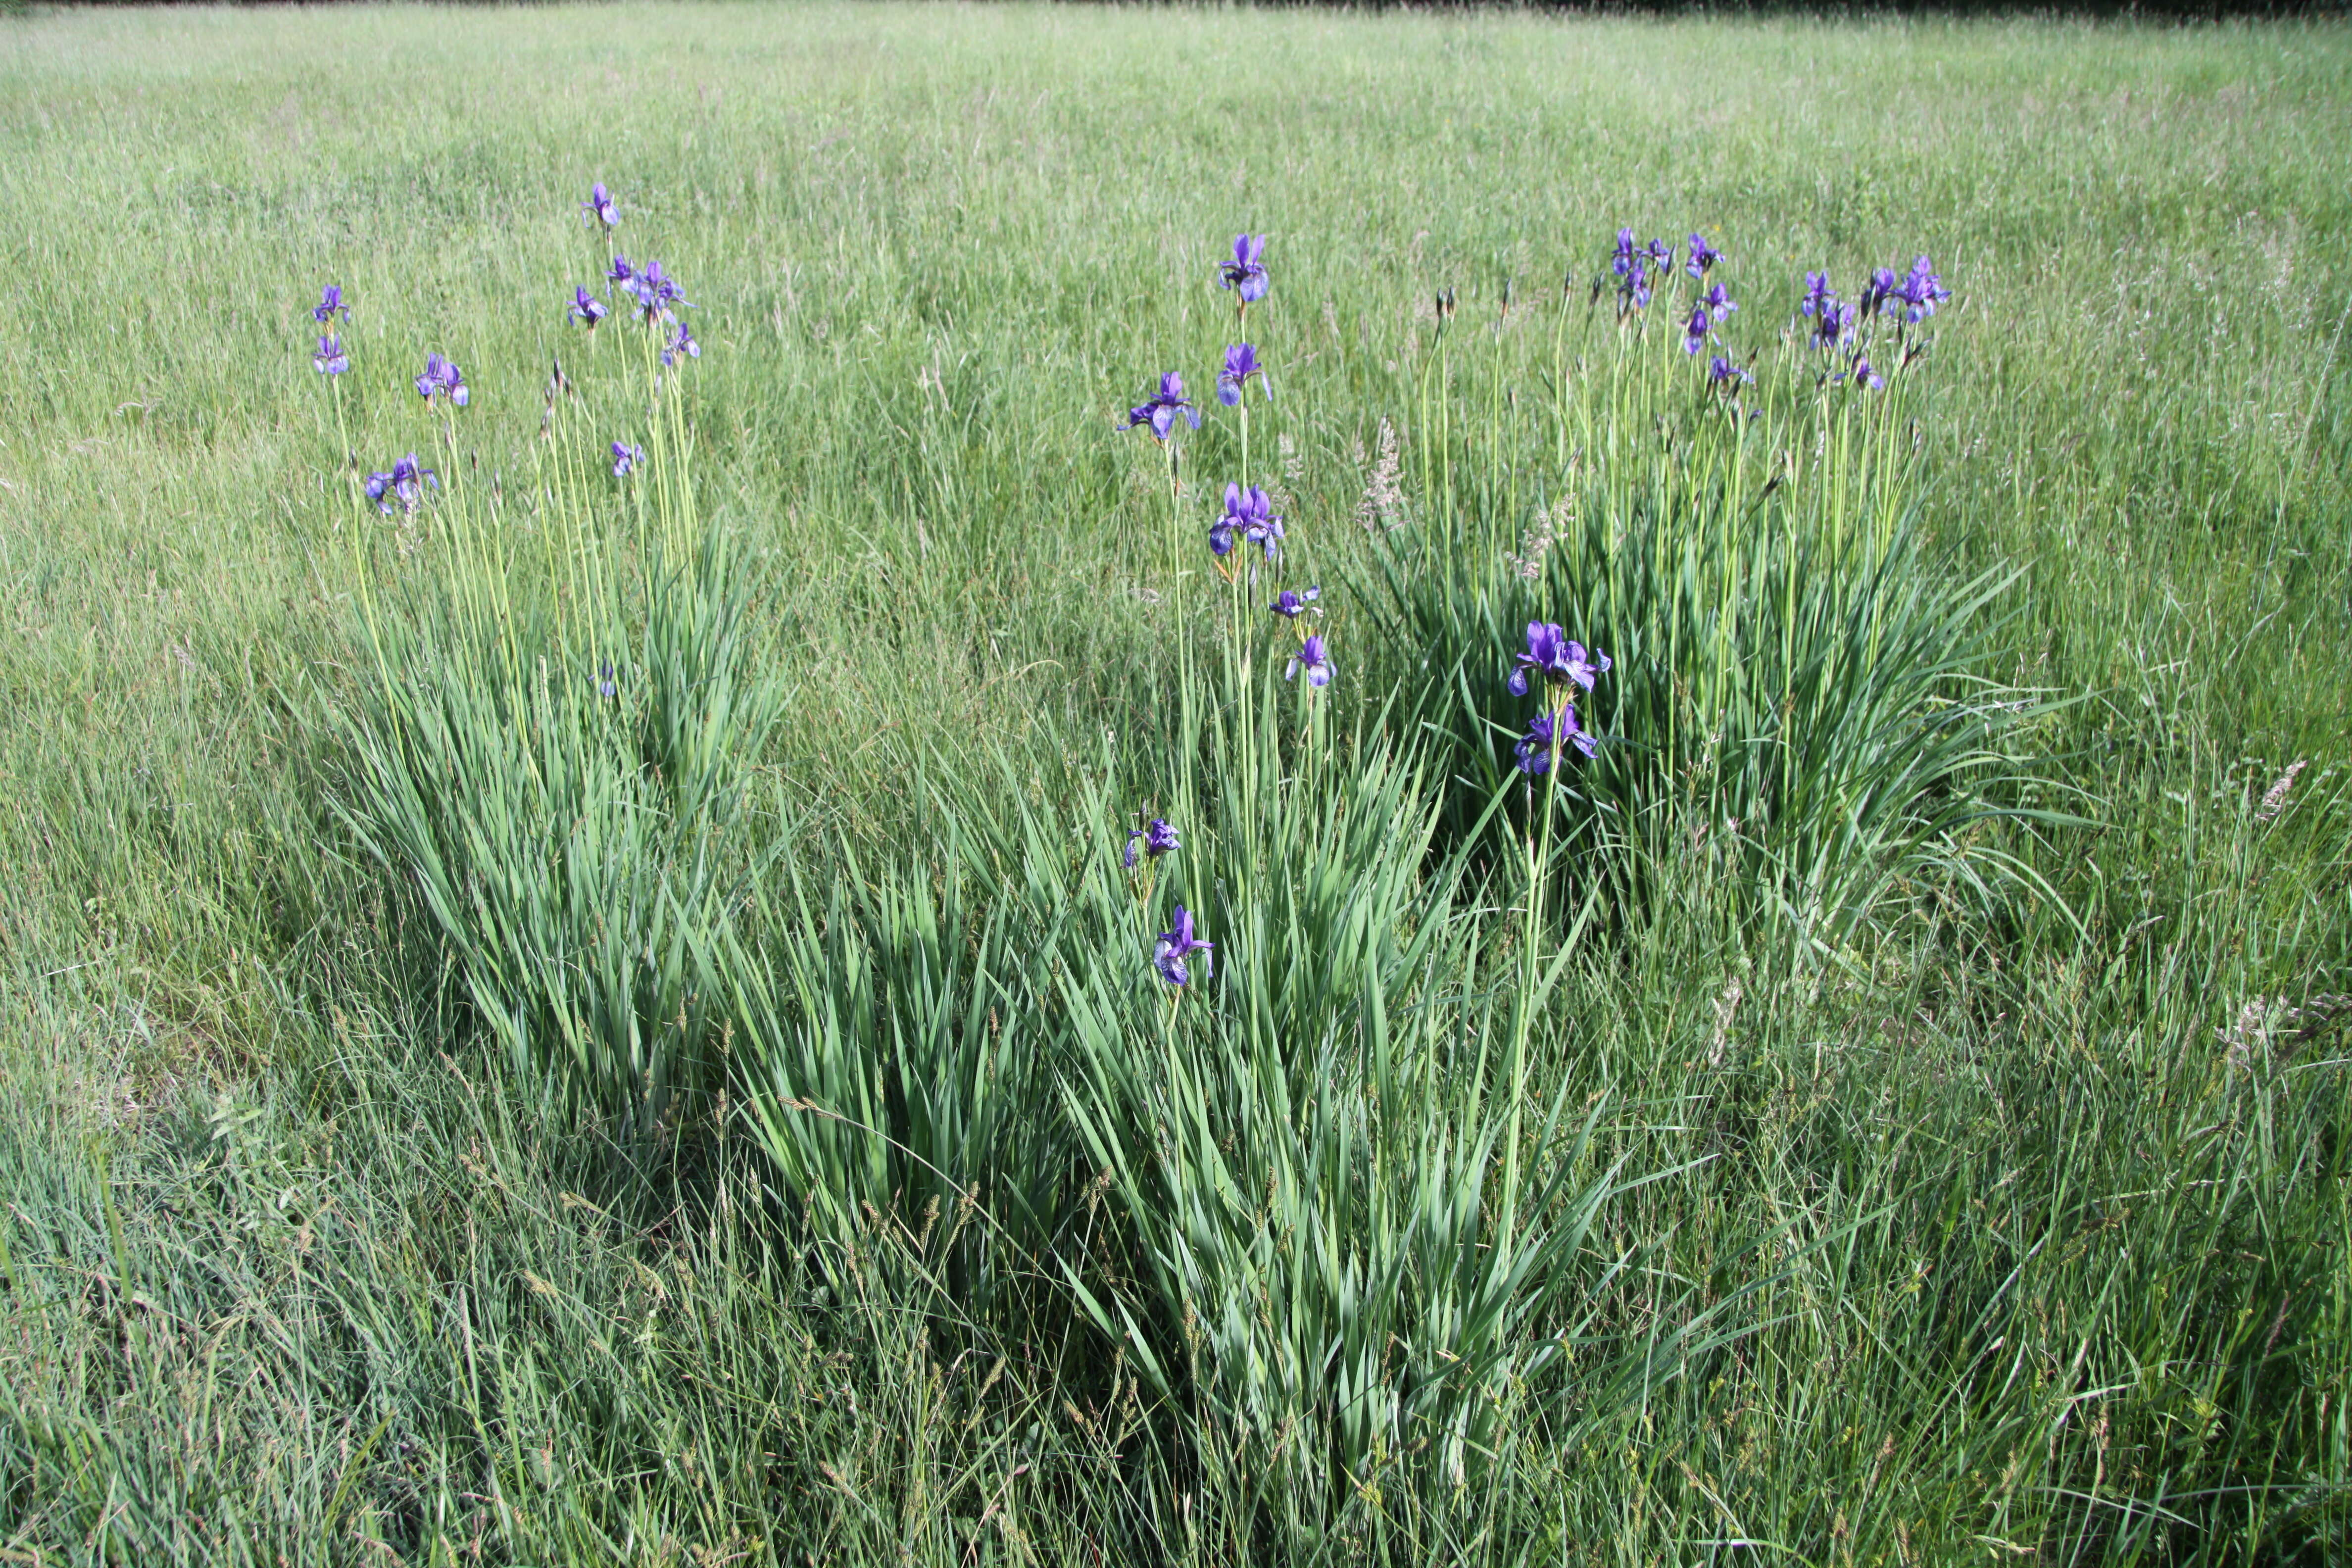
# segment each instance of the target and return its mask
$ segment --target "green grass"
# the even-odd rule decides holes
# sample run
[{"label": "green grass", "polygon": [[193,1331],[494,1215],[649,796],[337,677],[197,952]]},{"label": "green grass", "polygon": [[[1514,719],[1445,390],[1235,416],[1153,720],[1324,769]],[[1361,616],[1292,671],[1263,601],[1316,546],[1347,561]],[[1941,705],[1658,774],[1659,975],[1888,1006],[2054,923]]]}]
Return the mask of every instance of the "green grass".
[{"label": "green grass", "polygon": [[[1340,1561],[2324,1563],[2352,1530],[2352,396],[2347,396],[2352,37],[2344,28],[1616,20],[939,6],[43,13],[0,19],[0,253],[15,288],[0,353],[0,1560],[49,1563]],[[1170,367],[1204,401],[1233,320],[1209,270],[1240,228],[1271,234],[1247,467],[1287,516],[1286,583],[1319,582],[1339,676],[1318,704],[1279,679],[1287,642],[1198,548],[1245,428],[1212,403],[1172,510],[1160,455],[1113,421]],[[1744,426],[1702,395],[1664,318],[1630,346],[1583,289],[1618,226],[1722,245],[1758,378]],[[1927,251],[1956,292],[1884,409],[1819,398],[1780,330],[1811,267],[1841,281]],[[1619,656],[1584,714],[1607,743],[1542,797],[1510,783],[1507,656],[1537,615]],[[704,354],[651,402],[622,321],[584,341],[563,307],[606,261],[574,204],[601,177],[625,205],[620,246],[685,278]],[[350,479],[417,450],[447,482],[415,521],[355,506]],[[308,305],[333,279],[355,302],[340,405],[310,368]],[[1177,1006],[1146,960],[1178,900],[1219,944]],[[457,357],[475,394],[448,447],[407,385],[428,348]],[[1185,847],[1135,879],[1117,864],[1135,813],[1177,821]],[[596,460],[615,437],[652,453],[629,487]],[[540,440],[551,355],[577,388]]]}]

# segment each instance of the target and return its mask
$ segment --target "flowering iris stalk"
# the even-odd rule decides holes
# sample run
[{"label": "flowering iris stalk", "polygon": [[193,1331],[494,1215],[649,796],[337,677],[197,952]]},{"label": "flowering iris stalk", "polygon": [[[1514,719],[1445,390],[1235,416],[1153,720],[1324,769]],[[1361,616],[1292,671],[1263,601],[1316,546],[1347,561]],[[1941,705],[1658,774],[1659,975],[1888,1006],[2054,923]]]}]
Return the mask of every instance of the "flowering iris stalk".
[{"label": "flowering iris stalk", "polygon": [[317,352],[314,355],[314,367],[319,373],[331,376],[342,374],[350,369],[350,360],[343,351],[337,335],[330,334],[319,337]]},{"label": "flowering iris stalk", "polygon": [[617,693],[617,683],[614,668],[609,662],[600,663],[598,694],[601,699],[614,699]]},{"label": "flowering iris stalk", "polygon": [[1682,346],[1686,354],[1696,356],[1707,345],[1711,333],[1711,324],[1706,306],[1703,303],[1695,304],[1686,326]]},{"label": "flowering iris stalk", "polygon": [[1738,309],[1738,303],[1731,299],[1725,285],[1717,280],[1700,298],[1700,302],[1706,309],[1714,323],[1719,325],[1727,321],[1728,315]]},{"label": "flowering iris stalk", "polygon": [[311,309],[314,321],[321,326],[330,325],[339,315],[348,320],[348,309],[343,300],[340,285],[330,284],[323,287],[320,302]]},{"label": "flowering iris stalk", "polygon": [[1818,316],[1826,306],[1835,303],[1837,298],[1826,271],[1808,271],[1805,279],[1805,291],[1801,306],[1801,313],[1806,316]]},{"label": "flowering iris stalk", "polygon": [[1242,405],[1246,383],[1250,376],[1263,374],[1263,367],[1257,360],[1252,343],[1228,345],[1218,379],[1217,395],[1220,402],[1229,408]]},{"label": "flowering iris stalk", "polygon": [[1726,355],[1717,354],[1711,359],[1708,369],[1710,385],[1717,391],[1734,392],[1738,384],[1750,379],[1748,374]]},{"label": "flowering iris stalk", "polygon": [[607,307],[591,294],[583,285],[575,288],[575,300],[571,310],[571,317],[592,329],[608,314]]},{"label": "flowering iris stalk", "polygon": [[1516,696],[1528,694],[1530,674],[1538,675],[1547,687],[1563,687],[1572,684],[1586,691],[1591,690],[1597,677],[1612,668],[1608,657],[1595,648],[1589,654],[1581,643],[1567,637],[1559,624],[1535,622],[1527,626],[1527,651],[1517,657],[1517,667],[1510,677],[1509,689]]},{"label": "flowering iris stalk", "polygon": [[1838,373],[1830,379],[1842,382],[1850,375],[1854,390],[1878,390],[1884,387],[1884,380],[1864,353],[1857,352],[1851,363],[1849,371]]},{"label": "flowering iris stalk", "polygon": [[1695,232],[1688,235],[1685,272],[1694,280],[1701,280],[1715,263],[1722,258],[1722,253],[1709,245],[1700,233]]},{"label": "flowering iris stalk", "polygon": [[1159,392],[1146,402],[1130,408],[1123,430],[1147,426],[1155,439],[1165,443],[1180,413],[1187,419],[1191,428],[1197,430],[1201,424],[1201,413],[1184,395],[1183,383],[1180,373],[1170,371],[1161,375]]},{"label": "flowering iris stalk", "polygon": [[1123,867],[1130,871],[1136,868],[1139,852],[1154,860],[1182,847],[1177,831],[1162,818],[1153,818],[1148,824],[1130,830],[1123,859]]},{"label": "flowering iris stalk", "polygon": [[581,204],[584,221],[599,225],[604,231],[610,232],[619,222],[617,205],[602,182],[593,184],[591,195]]},{"label": "flowering iris stalk", "polygon": [[[1209,953],[1214,944],[1196,937],[1192,915],[1181,904],[1175,906],[1171,930],[1160,934],[1154,952],[1154,963],[1161,977],[1171,986],[1182,987],[1188,984],[1190,977],[1187,960],[1192,953]],[[1202,973],[1205,978],[1213,973],[1213,961],[1204,957],[1202,962]]]},{"label": "flowering iris stalk", "polygon": [[613,473],[615,478],[625,478],[645,460],[642,447],[615,439],[611,443],[610,449],[613,459]]},{"label": "flowering iris stalk", "polygon": [[1318,633],[1306,636],[1300,652],[1291,658],[1285,677],[1287,681],[1305,670],[1308,688],[1318,689],[1328,685],[1335,672],[1322,637]]},{"label": "flowering iris stalk", "polygon": [[673,365],[681,358],[699,358],[699,345],[685,324],[678,322],[672,341],[661,351],[661,363],[666,367]]},{"label": "flowering iris stalk", "polygon": [[1254,236],[1244,233],[1234,237],[1232,258],[1221,264],[1219,269],[1220,289],[1238,290],[1237,315],[1244,314],[1248,305],[1263,298],[1269,286],[1269,275],[1263,262],[1266,237],[1261,235]]},{"label": "flowering iris stalk", "polygon": [[460,371],[453,362],[436,353],[428,354],[425,369],[415,380],[415,389],[429,405],[438,396],[456,407],[465,407],[469,401],[469,393]]}]

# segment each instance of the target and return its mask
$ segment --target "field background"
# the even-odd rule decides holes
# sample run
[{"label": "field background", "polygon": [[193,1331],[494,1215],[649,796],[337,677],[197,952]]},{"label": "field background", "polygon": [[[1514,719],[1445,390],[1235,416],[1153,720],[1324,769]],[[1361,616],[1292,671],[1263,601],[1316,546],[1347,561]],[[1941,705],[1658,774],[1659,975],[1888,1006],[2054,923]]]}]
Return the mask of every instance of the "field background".
[{"label": "field background", "polygon": [[[623,247],[688,280],[704,505],[752,545],[793,697],[764,761],[782,797],[880,851],[920,845],[910,779],[1119,724],[1169,635],[1150,597],[1160,472],[1113,418],[1171,365],[1205,393],[1228,322],[1210,271],[1237,229],[1269,233],[1277,286],[1251,324],[1276,355],[1298,551],[1334,584],[1363,566],[1349,531],[1384,417],[1408,432],[1434,290],[1545,320],[1620,226],[1720,244],[1758,331],[1792,312],[1801,273],[1934,256],[1956,298],[1938,320],[1923,522],[1951,572],[2015,569],[1991,613],[2006,680],[2071,700],[2038,731],[2051,799],[2086,819],[2012,844],[2073,914],[2023,900],[1990,931],[1892,942],[1840,986],[1776,989],[1787,954],[1703,919],[1660,921],[1580,971],[1560,1084],[1629,1093],[1624,1148],[1658,1158],[1719,1099],[1759,1118],[1759,1141],[1612,1214],[1609,1244],[1733,1249],[1731,1215],[1786,1215],[1829,1183],[1887,1223],[1789,1264],[1764,1331],[1725,1363],[1554,1443],[1536,1426],[1475,1486],[1368,1488],[1307,1536],[1328,1556],[1727,1563],[1751,1540],[1802,1562],[2321,1561],[2352,1524],[2352,1121],[2325,998],[2352,990],[2352,493],[2345,322],[2352,303],[2352,35],[2334,25],[2163,29],[2033,22],[1654,21],[936,5],[43,12],[0,21],[0,947],[1,1545],[10,1561],[1024,1560],[1288,1555],[1282,1508],[1098,1431],[1034,1344],[939,1352],[901,1302],[827,1298],[764,1242],[751,1156],[715,1136],[678,1170],[643,1174],[475,1053],[403,945],[398,895],[331,830],[331,759],[302,718],[348,656],[352,581],[335,538],[338,447],[306,335],[322,281],[352,297],[348,443],[373,468],[427,442],[406,381],[429,346],[466,366],[481,464],[526,448],[571,290],[604,264],[575,208],[592,178],[624,199]],[[1933,1306],[1948,1248],[2014,1237],[2013,1324],[1968,1340]],[[1370,619],[1333,595],[1342,689],[1386,679]]]}]

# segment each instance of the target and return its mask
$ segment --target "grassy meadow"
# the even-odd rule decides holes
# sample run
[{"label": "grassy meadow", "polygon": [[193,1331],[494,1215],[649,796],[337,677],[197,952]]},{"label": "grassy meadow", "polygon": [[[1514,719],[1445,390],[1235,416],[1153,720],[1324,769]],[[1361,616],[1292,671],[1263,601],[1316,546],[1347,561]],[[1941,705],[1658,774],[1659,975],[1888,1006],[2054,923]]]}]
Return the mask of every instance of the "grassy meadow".
[{"label": "grassy meadow", "polygon": [[[2352,1540],[2352,33],[2343,28],[896,5],[44,10],[0,17],[0,1563],[1591,1563],[2323,1564]],[[1507,687],[1533,621],[1612,656],[1595,680]],[[695,355],[606,279],[615,250],[681,281]],[[1859,308],[1871,271],[1924,255],[1950,292],[1931,316]],[[1267,490],[1282,550],[1209,547],[1230,481]],[[1685,353],[1694,230],[1738,305]],[[1676,250],[1638,310],[1611,263],[1622,226]],[[1264,234],[1267,289],[1242,316],[1218,279],[1236,233]],[[1823,268],[1859,321],[1830,350],[1801,298]],[[1123,430],[1171,369],[1203,419]],[[320,373],[312,306],[332,282],[347,374]],[[1570,744],[1514,743],[1569,697],[1594,754]],[[428,351],[463,366],[465,406],[415,390]],[[1217,367],[1244,341],[1266,367],[1223,404]],[[1158,965],[1181,904],[1213,949]],[[580,205],[595,181],[620,205],[610,239]],[[1123,863],[1147,818],[1181,842]],[[365,493],[409,453],[433,479]]]}]

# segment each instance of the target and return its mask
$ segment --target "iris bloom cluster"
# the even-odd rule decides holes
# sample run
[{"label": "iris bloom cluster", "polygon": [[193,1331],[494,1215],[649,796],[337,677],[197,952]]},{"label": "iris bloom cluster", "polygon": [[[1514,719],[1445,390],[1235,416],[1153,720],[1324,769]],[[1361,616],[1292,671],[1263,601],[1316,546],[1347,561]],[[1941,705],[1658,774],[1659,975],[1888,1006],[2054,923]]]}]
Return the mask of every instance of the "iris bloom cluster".
[{"label": "iris bloom cluster", "polygon": [[629,294],[635,301],[643,320],[649,325],[657,322],[676,324],[675,309],[692,308],[692,301],[686,300],[677,279],[666,273],[658,260],[649,261],[641,268],[635,267],[625,255],[615,255],[608,271],[607,279],[617,292]]},{"label": "iris bloom cluster", "polygon": [[469,392],[461,372],[455,363],[437,353],[428,353],[425,372],[415,379],[415,390],[429,405],[438,397],[453,406],[465,407],[469,400]]},{"label": "iris bloom cluster", "polygon": [[1212,552],[1220,558],[1231,552],[1237,538],[1244,542],[1262,545],[1267,563],[1276,561],[1284,534],[1282,517],[1273,512],[1270,500],[1263,489],[1254,486],[1245,490],[1237,483],[1229,483],[1225,489],[1224,510],[1210,530],[1209,542]]},{"label": "iris bloom cluster", "polygon": [[1540,710],[1530,719],[1528,732],[1514,747],[1518,768],[1533,776],[1549,771],[1553,755],[1571,744],[1588,759],[1597,754],[1597,742],[1579,726],[1573,704],[1576,693],[1591,691],[1599,676],[1612,668],[1612,660],[1597,648],[1589,651],[1578,641],[1569,638],[1558,624],[1536,622],[1527,625],[1527,650],[1517,656],[1508,687],[1515,695],[1527,696],[1533,686],[1539,688]]},{"label": "iris bloom cluster", "polygon": [[609,445],[613,462],[613,473],[615,478],[626,478],[644,459],[643,447],[615,439]]},{"label": "iris bloom cluster", "polygon": [[[1900,313],[1897,328],[1899,348],[1902,331],[1934,314],[1938,305],[1951,296],[1927,257],[1918,256],[1906,274],[1898,275],[1892,268],[1875,268],[1853,307],[1840,300],[1825,272],[1808,272],[1800,308],[1801,316],[1812,318],[1811,342],[1825,353],[1843,353],[1845,363],[1842,368],[1823,374],[1824,384],[1846,384],[1857,390],[1882,390],[1885,379],[1867,359],[1864,323]],[[1901,352],[1897,370],[1923,351],[1915,345]]]},{"label": "iris bloom cluster", "polygon": [[392,515],[395,500],[407,512],[415,512],[421,502],[425,487],[439,488],[435,470],[422,467],[415,454],[412,452],[400,458],[390,472],[375,472],[368,475],[363,489],[368,500],[376,504],[383,514]]}]

